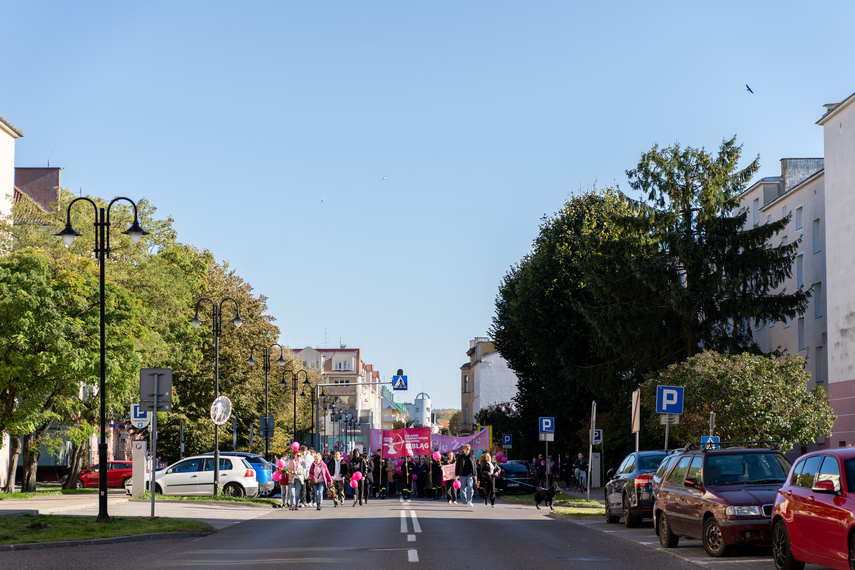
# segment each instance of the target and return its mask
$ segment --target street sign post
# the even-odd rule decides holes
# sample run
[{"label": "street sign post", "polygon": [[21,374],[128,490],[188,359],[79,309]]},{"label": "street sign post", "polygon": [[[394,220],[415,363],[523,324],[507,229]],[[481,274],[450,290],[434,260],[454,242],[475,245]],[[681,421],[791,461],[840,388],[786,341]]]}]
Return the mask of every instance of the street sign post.
[{"label": "street sign post", "polygon": [[511,449],[512,447],[512,434],[503,434],[502,437],[502,445],[503,449]]},{"label": "street sign post", "polygon": [[172,369],[150,368],[144,368],[140,370],[140,406],[143,411],[148,411],[167,412],[171,411],[172,397]]},{"label": "street sign post", "polygon": [[707,449],[719,449],[720,438],[716,436],[702,436],[701,438],[702,448]]},{"label": "street sign post", "polygon": [[393,390],[407,390],[408,386],[407,382],[408,382],[406,375],[395,375],[392,380]]},{"label": "street sign post", "polygon": [[660,423],[664,423],[665,427],[665,440],[664,451],[668,450],[669,429],[670,425],[678,423],[678,418],[675,422],[671,417],[678,417],[683,413],[684,387],[657,385],[656,409],[657,413],[669,415],[669,419],[665,420],[660,419]]},{"label": "street sign post", "polygon": [[151,421],[151,412],[142,411],[140,404],[131,404],[130,417],[133,426],[138,429],[142,429],[148,426]]},{"label": "street sign post", "polygon": [[631,432],[636,434],[636,452],[639,452],[639,442],[641,421],[640,420],[640,390],[637,390],[632,393],[631,406]]},{"label": "street sign post", "polygon": [[554,417],[540,417],[538,422],[539,426],[539,440],[545,442],[545,455],[547,462],[549,457],[548,450],[548,441],[554,441],[555,424]]},{"label": "street sign post", "polygon": [[592,445],[601,445],[603,442],[603,429],[593,429],[592,432],[592,439],[591,441]]}]

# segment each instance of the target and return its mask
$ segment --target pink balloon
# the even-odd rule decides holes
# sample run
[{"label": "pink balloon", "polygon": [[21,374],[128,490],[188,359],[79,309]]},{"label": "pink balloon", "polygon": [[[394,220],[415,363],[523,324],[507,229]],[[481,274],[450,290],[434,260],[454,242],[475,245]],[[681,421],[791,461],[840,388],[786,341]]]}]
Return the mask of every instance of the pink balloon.
[{"label": "pink balloon", "polygon": [[545,460],[542,460],[540,464],[543,465],[547,464],[546,463]]},{"label": "pink balloon", "polygon": [[359,471],[355,471],[352,476],[352,479],[356,481],[358,481],[362,479],[362,473]]},{"label": "pink balloon", "polygon": [[291,443],[291,449],[296,452],[297,451],[300,449],[300,445],[299,442],[295,441]]},{"label": "pink balloon", "polygon": [[502,457],[500,461],[501,464],[507,463],[508,460],[507,457]]},{"label": "pink balloon", "polygon": [[440,452],[436,451],[435,451],[432,456],[435,462],[436,461],[440,461],[441,457],[441,456]]},{"label": "pink balloon", "polygon": [[401,473],[402,475],[402,469],[399,467],[398,466],[395,470],[396,474],[400,475]]},{"label": "pink balloon", "polygon": [[500,460],[504,457],[504,453],[501,451],[497,451],[496,454],[496,458]]},{"label": "pink balloon", "polygon": [[348,463],[348,458],[346,454],[342,456],[342,460],[344,463]]},{"label": "pink balloon", "polygon": [[412,480],[414,480],[414,481],[418,479],[418,476],[415,474],[412,475]]},{"label": "pink balloon", "polygon": [[277,460],[276,466],[280,469],[284,469],[286,467],[286,463],[284,459],[281,459]]},{"label": "pink balloon", "polygon": [[280,481],[282,478],[282,474],[279,470],[275,470],[272,475],[272,479],[275,481]]},{"label": "pink balloon", "polygon": [[455,488],[453,489],[460,489],[462,485],[460,481],[459,480],[455,480],[452,486]]},{"label": "pink balloon", "polygon": [[355,480],[351,480],[350,485],[352,488],[356,488],[358,486],[358,482]]}]

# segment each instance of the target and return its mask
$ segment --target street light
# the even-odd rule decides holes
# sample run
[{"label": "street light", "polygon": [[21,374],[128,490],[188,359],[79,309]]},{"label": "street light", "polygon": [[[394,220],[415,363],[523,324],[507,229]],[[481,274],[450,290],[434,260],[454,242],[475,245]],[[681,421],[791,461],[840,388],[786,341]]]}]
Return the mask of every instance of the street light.
[{"label": "street light", "polygon": [[[236,328],[240,328],[243,321],[240,316],[239,306],[236,300],[230,297],[225,297],[218,304],[209,298],[202,298],[197,301],[195,308],[195,315],[191,322],[197,328],[203,323],[199,316],[199,309],[203,301],[209,302],[212,307],[212,330],[215,341],[215,401],[219,396],[219,338],[221,331],[221,321],[223,304],[227,301],[232,301],[236,309],[236,316],[232,321]],[[219,489],[219,425],[215,423],[214,476],[214,495],[217,496]]]},{"label": "street light", "polygon": [[[313,398],[311,401],[311,412],[310,416],[311,420],[311,426],[310,433],[312,433],[312,442],[311,442],[313,446],[317,444],[314,440],[315,420],[315,401]],[[303,390],[300,395],[301,401],[306,399],[305,389],[310,389],[311,387],[307,379],[303,384]]]},{"label": "street light", "polygon": [[303,385],[304,389],[310,385],[308,381],[308,376],[306,371],[302,369],[298,370],[295,374],[288,366],[283,372],[283,375],[280,384],[283,389],[287,389],[286,373],[290,373],[291,375],[293,399],[293,437],[296,442],[297,438],[297,434],[296,423],[297,419],[296,412],[297,384],[301,371],[304,375],[304,380]]},{"label": "street light", "polygon": [[106,523],[109,519],[107,508],[107,468],[108,464],[106,434],[106,359],[105,326],[105,259],[110,253],[109,233],[110,219],[110,209],[115,202],[122,200],[129,202],[134,208],[134,219],[132,225],[122,233],[127,234],[134,244],[139,243],[143,235],[149,234],[139,226],[136,202],[124,197],[117,197],[110,201],[107,207],[98,207],[94,201],[87,197],[77,197],[68,204],[66,227],[55,235],[60,237],[68,248],[72,245],[76,237],[82,235],[73,229],[70,218],[71,207],[80,200],[88,201],[93,207],[95,212],[95,227],[94,252],[99,260],[100,274],[99,284],[100,290],[100,416],[99,469],[99,511],[96,521]]},{"label": "street light", "polygon": [[287,363],[283,356],[284,348],[277,343],[272,343],[268,348],[260,344],[256,344],[251,347],[251,353],[247,363],[253,367],[256,362],[253,358],[253,352],[256,347],[262,348],[263,362],[263,367],[265,378],[265,459],[269,460],[270,427],[269,422],[268,391],[268,378],[270,367],[270,351],[274,346],[279,348],[280,357],[277,362],[281,366]]}]

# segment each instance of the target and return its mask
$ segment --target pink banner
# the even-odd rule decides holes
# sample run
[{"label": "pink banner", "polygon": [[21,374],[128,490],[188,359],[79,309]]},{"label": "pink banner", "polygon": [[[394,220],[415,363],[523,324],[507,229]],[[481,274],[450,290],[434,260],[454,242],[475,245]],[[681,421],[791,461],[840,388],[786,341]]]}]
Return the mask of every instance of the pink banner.
[{"label": "pink banner", "polygon": [[431,437],[430,428],[406,428],[395,430],[384,430],[382,433],[382,458],[397,457],[410,457],[420,455],[429,455],[431,448]]},{"label": "pink banner", "polygon": [[[458,437],[435,434],[430,434],[430,446],[429,450],[421,453],[416,453],[416,455],[429,455],[430,451],[438,450],[444,454],[450,451],[458,451],[464,444],[469,443],[473,449],[477,450],[482,449],[490,449],[489,434],[489,430],[485,429],[472,436],[466,436]],[[381,439],[383,431],[372,429],[370,432],[370,448],[369,453],[373,454],[376,450],[381,449]],[[385,453],[385,447],[383,450],[383,457],[388,457]],[[386,431],[388,435],[392,431]],[[429,429],[427,428],[415,428],[418,429]]]}]

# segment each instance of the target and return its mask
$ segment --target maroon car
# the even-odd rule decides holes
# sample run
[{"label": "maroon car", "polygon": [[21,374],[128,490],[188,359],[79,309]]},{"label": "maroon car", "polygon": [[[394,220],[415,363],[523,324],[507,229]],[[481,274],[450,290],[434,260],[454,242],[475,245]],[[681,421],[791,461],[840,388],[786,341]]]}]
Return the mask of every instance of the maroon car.
[{"label": "maroon car", "polygon": [[663,547],[670,548],[677,546],[679,537],[699,539],[710,556],[724,556],[733,544],[771,544],[771,516],[777,490],[785,481],[790,464],[778,450],[743,447],[751,442],[738,442],[734,444],[723,443],[720,449],[687,448],[680,454],[664,477],[657,492],[654,507],[654,524]]},{"label": "maroon car", "polygon": [[778,491],[772,516],[773,559],[777,570],[794,570],[804,568],[805,563],[817,564],[837,569],[850,569],[855,561],[855,448],[839,448],[813,452],[802,456],[795,462],[786,482]]},{"label": "maroon car", "polygon": [[[108,487],[124,487],[125,481],[132,477],[132,462],[126,461],[112,461],[108,463],[107,480]],[[99,466],[98,464],[82,469],[75,484],[75,488],[99,488]],[[65,482],[65,476],[61,481]]]}]

